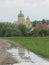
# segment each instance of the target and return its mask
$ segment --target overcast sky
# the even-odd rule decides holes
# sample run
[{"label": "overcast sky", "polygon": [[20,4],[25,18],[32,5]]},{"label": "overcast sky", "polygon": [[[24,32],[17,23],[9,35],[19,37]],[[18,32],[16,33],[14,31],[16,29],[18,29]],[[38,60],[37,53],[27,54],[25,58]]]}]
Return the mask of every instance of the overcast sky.
[{"label": "overcast sky", "polygon": [[0,21],[16,21],[17,20],[17,16],[20,10],[22,10],[23,13],[26,19],[27,16],[29,16],[31,20],[38,20],[45,19],[49,19],[49,0],[0,0]]}]

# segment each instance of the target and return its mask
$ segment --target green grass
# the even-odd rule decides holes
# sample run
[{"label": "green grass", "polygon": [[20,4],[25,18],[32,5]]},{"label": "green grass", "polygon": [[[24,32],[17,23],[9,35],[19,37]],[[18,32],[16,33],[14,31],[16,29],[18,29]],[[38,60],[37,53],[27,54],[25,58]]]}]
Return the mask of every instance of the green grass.
[{"label": "green grass", "polygon": [[17,42],[25,47],[30,50],[37,54],[38,54],[44,57],[49,58],[49,37],[5,37],[2,39],[7,39],[12,41]]}]

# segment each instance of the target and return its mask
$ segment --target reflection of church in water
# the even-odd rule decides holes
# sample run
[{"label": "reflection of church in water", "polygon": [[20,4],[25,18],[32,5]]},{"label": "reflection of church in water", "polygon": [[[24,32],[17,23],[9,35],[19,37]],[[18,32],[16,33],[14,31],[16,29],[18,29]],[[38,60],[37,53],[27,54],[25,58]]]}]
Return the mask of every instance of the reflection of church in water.
[{"label": "reflection of church in water", "polygon": [[32,62],[30,57],[29,54],[30,51],[28,50],[23,47],[18,47],[18,51],[19,55],[21,58],[23,62]]},{"label": "reflection of church in water", "polygon": [[20,13],[18,15],[18,24],[24,24],[26,27],[31,28],[32,25],[31,24],[29,16],[27,16],[26,20],[21,10]]}]

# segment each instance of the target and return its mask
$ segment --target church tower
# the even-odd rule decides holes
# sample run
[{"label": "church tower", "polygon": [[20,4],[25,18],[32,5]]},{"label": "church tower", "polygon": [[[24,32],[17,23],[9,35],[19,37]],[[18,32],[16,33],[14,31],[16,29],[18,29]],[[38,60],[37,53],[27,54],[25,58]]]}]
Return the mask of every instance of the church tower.
[{"label": "church tower", "polygon": [[31,24],[29,16],[27,16],[25,23],[25,24],[27,28],[31,28]]},{"label": "church tower", "polygon": [[20,13],[18,15],[18,24],[23,24],[24,22],[24,16],[21,10]]}]

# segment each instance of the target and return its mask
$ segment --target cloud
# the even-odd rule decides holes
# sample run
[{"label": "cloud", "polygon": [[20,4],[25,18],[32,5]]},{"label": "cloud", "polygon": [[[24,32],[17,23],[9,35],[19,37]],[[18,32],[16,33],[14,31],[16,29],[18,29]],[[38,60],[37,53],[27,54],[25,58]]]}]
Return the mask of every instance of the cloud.
[{"label": "cloud", "polygon": [[5,1],[1,0],[3,1],[0,0],[0,7],[6,7],[13,8],[20,7],[18,8],[23,7],[36,7],[37,5],[37,3],[32,2],[32,3],[27,1],[27,2],[24,0],[3,0]]},{"label": "cloud", "polygon": [[49,0],[45,0],[43,1],[42,1],[41,5],[45,7],[48,7],[49,9]]},{"label": "cloud", "polygon": [[36,3],[33,3],[32,7],[37,7],[38,5],[38,3],[34,2]]},{"label": "cloud", "polygon": [[3,0],[5,1],[0,1],[0,7],[13,7],[11,8],[16,7],[23,7],[30,6],[30,3],[26,2],[23,0]]}]

